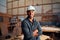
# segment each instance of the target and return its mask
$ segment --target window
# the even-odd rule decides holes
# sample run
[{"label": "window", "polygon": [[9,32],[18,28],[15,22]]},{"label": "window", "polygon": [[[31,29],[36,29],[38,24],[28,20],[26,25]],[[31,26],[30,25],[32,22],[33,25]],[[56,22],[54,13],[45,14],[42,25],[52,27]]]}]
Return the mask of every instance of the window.
[{"label": "window", "polygon": [[24,0],[19,0],[19,6],[24,6]]},{"label": "window", "polygon": [[53,4],[53,8],[56,9],[60,9],[60,4]]},{"label": "window", "polygon": [[60,9],[53,9],[53,13],[60,13]]},{"label": "window", "polygon": [[12,10],[10,8],[8,11],[8,14],[12,14]]},{"label": "window", "polygon": [[16,15],[17,13],[17,9],[13,9],[13,15]]},{"label": "window", "polygon": [[18,0],[12,0],[15,1],[20,1]]},{"label": "window", "polygon": [[54,2],[52,3],[60,2],[60,0],[51,0]]},{"label": "window", "polygon": [[53,4],[53,13],[60,13],[60,4]]},{"label": "window", "polygon": [[32,5],[32,2],[34,1],[30,0],[26,0],[26,5]]},{"label": "window", "polygon": [[12,8],[12,2],[8,3],[8,9],[11,8]]},{"label": "window", "polygon": [[52,12],[51,9],[52,11],[51,5],[43,5],[43,13],[47,13]]},{"label": "window", "polygon": [[27,13],[26,10],[27,12],[27,7],[24,7],[24,11],[25,15]]},{"label": "window", "polygon": [[34,0],[34,5],[38,4],[42,4],[42,0]]},{"label": "window", "polygon": [[14,0],[8,0],[8,2],[12,1]]},{"label": "window", "polygon": [[51,3],[51,0],[43,0],[43,4],[46,3]]},{"label": "window", "polygon": [[36,13],[42,13],[42,6],[34,6],[36,10]]},{"label": "window", "polygon": [[24,8],[19,8],[19,14],[24,14]]},{"label": "window", "polygon": [[13,4],[13,8],[16,7],[18,7],[18,1],[14,1]]}]

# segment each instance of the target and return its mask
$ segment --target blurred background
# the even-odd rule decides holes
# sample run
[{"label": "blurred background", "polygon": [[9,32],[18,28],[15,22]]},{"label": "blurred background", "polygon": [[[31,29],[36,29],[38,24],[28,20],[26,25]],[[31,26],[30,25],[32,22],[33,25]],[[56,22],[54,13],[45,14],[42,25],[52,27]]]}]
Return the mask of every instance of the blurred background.
[{"label": "blurred background", "polygon": [[[41,36],[41,40],[60,40],[59,38],[60,38],[60,0],[0,0],[0,38],[1,40],[5,40],[5,39],[7,40],[7,39],[10,39],[10,40],[15,39],[15,37],[18,33],[21,38],[21,35],[24,35],[22,34],[22,30],[21,30],[21,21],[23,21],[28,16],[26,15],[26,10],[27,10],[27,8],[30,5],[34,6],[36,9],[35,17],[34,17],[36,20],[39,21],[40,24],[42,28],[42,31],[43,31],[43,35]],[[46,39],[42,39],[46,37]],[[19,27],[20,29],[18,29]],[[13,34],[15,34],[14,36]],[[18,37],[17,39],[19,39]],[[23,40],[23,37],[22,37]],[[18,24],[16,25],[16,24]],[[47,39],[47,38],[49,38]],[[22,40],[20,39],[20,40]],[[20,24],[20,25],[19,24]],[[20,30],[20,31],[19,30]],[[17,33],[16,33],[17,32]],[[13,35],[13,36],[12,35]]]}]

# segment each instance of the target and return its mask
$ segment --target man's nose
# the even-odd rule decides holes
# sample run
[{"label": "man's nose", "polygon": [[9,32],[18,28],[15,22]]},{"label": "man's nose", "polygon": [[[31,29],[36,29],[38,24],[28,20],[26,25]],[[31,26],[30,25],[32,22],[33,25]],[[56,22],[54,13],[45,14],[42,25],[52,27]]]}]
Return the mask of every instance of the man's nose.
[{"label": "man's nose", "polygon": [[34,13],[30,12],[31,15]]}]

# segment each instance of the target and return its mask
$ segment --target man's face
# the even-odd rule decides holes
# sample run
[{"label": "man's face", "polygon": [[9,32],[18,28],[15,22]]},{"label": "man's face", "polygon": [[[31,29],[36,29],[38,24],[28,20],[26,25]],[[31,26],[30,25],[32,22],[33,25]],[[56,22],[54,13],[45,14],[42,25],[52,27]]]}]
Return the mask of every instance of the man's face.
[{"label": "man's face", "polygon": [[35,17],[34,16],[35,11],[31,10],[29,10],[28,12],[27,10],[27,15],[31,18]]}]

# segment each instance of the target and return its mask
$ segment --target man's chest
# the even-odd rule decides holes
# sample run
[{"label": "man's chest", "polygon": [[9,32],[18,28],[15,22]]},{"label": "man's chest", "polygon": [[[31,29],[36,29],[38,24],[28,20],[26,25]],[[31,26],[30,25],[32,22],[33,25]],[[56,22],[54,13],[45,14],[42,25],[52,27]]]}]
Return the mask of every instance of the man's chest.
[{"label": "man's chest", "polygon": [[33,32],[36,28],[37,30],[38,24],[37,22],[36,22],[32,23],[29,23],[30,28]]}]

